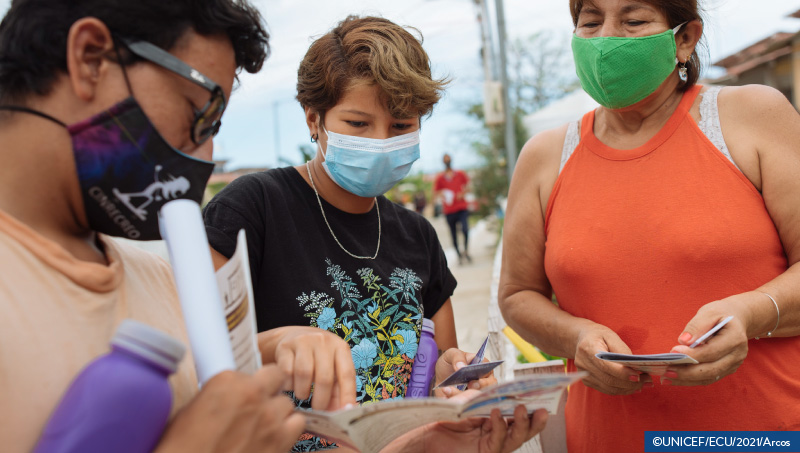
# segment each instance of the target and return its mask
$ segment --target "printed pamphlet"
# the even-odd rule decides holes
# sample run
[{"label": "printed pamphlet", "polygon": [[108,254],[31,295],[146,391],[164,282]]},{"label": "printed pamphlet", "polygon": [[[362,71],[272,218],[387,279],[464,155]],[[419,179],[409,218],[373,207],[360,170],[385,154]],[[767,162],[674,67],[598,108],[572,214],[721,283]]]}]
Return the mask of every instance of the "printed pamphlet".
[{"label": "printed pamphlet", "polygon": [[600,359],[621,364],[642,372],[653,375],[663,375],[669,365],[688,364],[696,364],[699,362],[688,355],[679,353],[671,353],[640,355],[621,354],[606,352],[601,352],[594,355]]},{"label": "printed pamphlet", "polygon": [[261,357],[257,346],[255,316],[246,242],[244,231],[239,231],[235,253],[227,263],[215,274],[205,229],[199,205],[191,200],[181,199],[167,202],[159,213],[159,226],[167,247],[199,381],[201,385],[220,372],[227,370],[236,370],[247,373],[254,373],[261,365]]},{"label": "printed pamphlet", "polygon": [[216,272],[217,282],[224,310],[232,348],[237,371],[249,374],[255,373],[261,366],[261,358],[257,343],[257,330],[254,303],[245,230],[241,229],[237,236],[237,246],[231,259]]},{"label": "printed pamphlet", "polygon": [[542,407],[552,413],[556,413],[562,393],[572,383],[586,376],[585,372],[571,373],[556,373],[529,375],[484,389],[468,401],[456,401],[439,398],[425,398],[384,401],[332,412],[307,410],[300,409],[306,417],[306,430],[313,433],[366,453],[379,451],[397,437],[424,425],[439,421],[457,421],[473,417],[489,417],[493,409],[499,409],[504,416],[513,416],[514,409],[520,404],[525,405],[530,413]]}]

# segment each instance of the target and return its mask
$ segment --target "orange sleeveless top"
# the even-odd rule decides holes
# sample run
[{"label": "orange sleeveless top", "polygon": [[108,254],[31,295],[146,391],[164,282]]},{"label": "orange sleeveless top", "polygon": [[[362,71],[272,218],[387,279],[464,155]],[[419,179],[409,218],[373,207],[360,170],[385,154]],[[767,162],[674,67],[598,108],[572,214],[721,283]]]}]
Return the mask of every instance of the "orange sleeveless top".
[{"label": "orange sleeveless top", "polygon": [[[748,180],[703,134],[688,112],[702,87],[690,88],[665,126],[647,144],[625,151],[606,146],[593,134],[594,112],[587,113],[582,119],[580,143],[565,165],[556,182],[547,207],[545,223],[546,241],[545,270],[562,309],[575,316],[589,319],[613,329],[635,354],[668,353],[688,322],[704,304],[759,287],[787,270],[787,258],[761,195]],[[645,431],[667,430],[800,430],[800,337],[750,340],[749,353],[742,366],[733,374],[709,386],[688,387],[656,386],[628,396],[609,396],[578,383],[570,389],[566,411],[568,445],[571,452],[643,452]],[[574,372],[574,362],[570,360],[567,367]]]}]

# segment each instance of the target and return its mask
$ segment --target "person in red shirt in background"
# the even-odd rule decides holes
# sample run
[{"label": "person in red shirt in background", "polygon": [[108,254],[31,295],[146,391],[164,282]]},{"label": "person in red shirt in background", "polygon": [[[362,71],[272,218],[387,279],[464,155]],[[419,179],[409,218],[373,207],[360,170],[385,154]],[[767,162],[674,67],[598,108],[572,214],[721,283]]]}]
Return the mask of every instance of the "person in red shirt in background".
[{"label": "person in red shirt in background", "polygon": [[[469,179],[465,172],[458,170],[453,170],[451,164],[451,158],[449,154],[445,154],[442,159],[446,168],[444,172],[440,173],[437,177],[434,184],[434,200],[440,200],[452,237],[453,243],[458,255],[459,264],[463,264],[465,259],[471,264],[472,260],[468,252],[468,218],[469,214],[468,205],[465,199]],[[463,253],[460,251],[457,238],[457,227],[460,222],[464,238],[464,244]]]}]

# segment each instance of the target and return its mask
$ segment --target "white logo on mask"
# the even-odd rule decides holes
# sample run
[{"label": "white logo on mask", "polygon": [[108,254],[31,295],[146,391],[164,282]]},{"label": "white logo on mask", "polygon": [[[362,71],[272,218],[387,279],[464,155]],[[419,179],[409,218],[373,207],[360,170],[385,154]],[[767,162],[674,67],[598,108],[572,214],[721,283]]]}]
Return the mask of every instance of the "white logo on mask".
[{"label": "white logo on mask", "polygon": [[[182,176],[175,178],[170,175],[168,180],[162,181],[158,181],[158,172],[163,168],[158,164],[155,168],[154,182],[141,192],[129,193],[122,193],[116,188],[112,189],[113,194],[141,220],[146,221],[148,212],[145,208],[150,205],[153,201],[159,201],[179,198],[186,193],[191,187],[190,183],[186,178]],[[144,200],[139,206],[135,206],[131,200],[136,198],[144,198]]]}]

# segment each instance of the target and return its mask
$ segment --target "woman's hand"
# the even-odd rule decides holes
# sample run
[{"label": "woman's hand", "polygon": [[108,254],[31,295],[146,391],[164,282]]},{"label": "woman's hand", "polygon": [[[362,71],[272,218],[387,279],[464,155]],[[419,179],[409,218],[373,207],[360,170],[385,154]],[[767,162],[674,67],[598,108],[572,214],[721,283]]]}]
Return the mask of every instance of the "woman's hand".
[{"label": "woman's hand", "polygon": [[[669,367],[660,381],[664,385],[694,386],[711,384],[722,378],[735,372],[747,356],[748,350],[747,324],[749,320],[748,302],[754,297],[764,298],[763,293],[751,292],[737,295],[709,303],[700,308],[697,313],[688,323],[678,339],[679,345],[673,347],[671,352],[687,354],[697,360],[700,364]],[[694,341],[716,325],[719,321],[732,314],[734,318],[715,334],[703,343],[694,348],[689,347]]]},{"label": "woman's hand", "polygon": [[608,352],[630,354],[631,350],[620,338],[617,334],[607,327],[598,324],[582,329],[578,338],[574,361],[576,368],[588,372],[589,376],[581,381],[589,387],[610,395],[628,395],[639,391],[645,386],[652,387],[652,378],[648,375],[628,367],[619,364],[598,359],[595,354],[599,352]]},{"label": "woman's hand", "polygon": [[[459,369],[465,366],[477,355],[473,353],[467,353],[456,348],[450,348],[437,360],[434,379],[434,384],[438,384]],[[498,383],[492,372],[486,377],[469,383],[467,388],[477,390]],[[433,396],[443,398],[449,398],[461,393],[455,386],[449,386],[434,390]],[[484,358],[484,362],[489,361]]]},{"label": "woman's hand", "polygon": [[316,410],[337,410],[348,404],[356,404],[356,383],[355,370],[349,345],[335,334],[315,327],[295,326],[287,326],[260,333],[258,342],[264,363],[274,362],[288,377],[284,385],[284,390],[292,390],[298,399],[303,400],[311,396],[312,383],[313,389],[312,408]]}]

